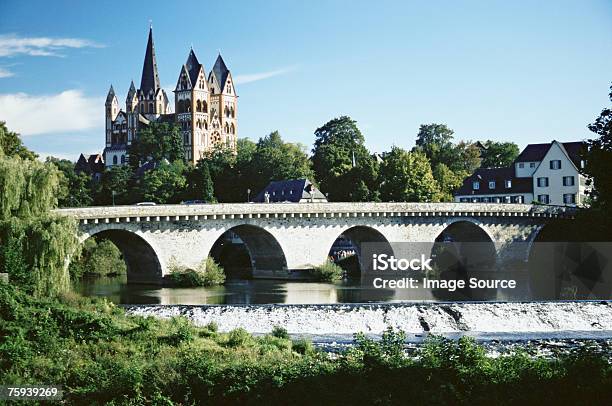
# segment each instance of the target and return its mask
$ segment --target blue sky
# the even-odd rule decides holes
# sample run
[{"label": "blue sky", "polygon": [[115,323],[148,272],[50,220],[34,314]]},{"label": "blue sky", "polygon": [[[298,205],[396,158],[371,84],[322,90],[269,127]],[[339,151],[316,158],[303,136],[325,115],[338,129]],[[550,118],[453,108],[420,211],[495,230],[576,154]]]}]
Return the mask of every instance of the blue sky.
[{"label": "blue sky", "polygon": [[584,139],[591,136],[586,127],[608,103],[607,93],[612,79],[612,4],[609,0],[589,1],[330,1],[259,1],[105,2],[22,1],[2,0],[0,4],[0,119],[23,134],[25,143],[37,152],[75,159],[80,152],[92,153],[104,149],[103,102],[111,82],[123,104],[131,78],[139,85],[149,23],[152,19],[161,85],[172,89],[191,45],[208,72],[219,49],[236,79],[239,98],[239,136],[257,139],[276,129],[288,140],[312,146],[314,130],[333,117],[346,114],[357,120],[371,151],[383,152],[393,145],[412,148],[419,124],[433,122],[445,123],[455,130],[456,139],[511,140],[524,147],[527,143]]}]

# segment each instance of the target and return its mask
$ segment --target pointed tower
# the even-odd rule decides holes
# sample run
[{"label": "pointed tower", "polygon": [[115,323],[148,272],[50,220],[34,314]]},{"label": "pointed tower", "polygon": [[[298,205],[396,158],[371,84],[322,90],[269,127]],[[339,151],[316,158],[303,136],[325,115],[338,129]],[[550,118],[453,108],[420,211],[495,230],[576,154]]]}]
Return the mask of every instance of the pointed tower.
[{"label": "pointed tower", "polygon": [[127,95],[126,100],[127,131],[127,145],[130,145],[135,136],[137,130],[138,120],[138,98],[136,88],[132,79]]},{"label": "pointed tower", "polygon": [[146,51],[143,66],[140,87],[138,91],[139,107],[139,112],[149,119],[156,119],[159,115],[167,113],[168,101],[165,92],[161,87],[157,67],[152,27],[150,27]]},{"label": "pointed tower", "polygon": [[228,147],[236,151],[237,141],[237,97],[235,90],[231,73],[227,67],[221,55],[219,54],[209,76],[209,80],[211,115],[210,119],[213,129],[210,137],[212,142],[223,142]]},{"label": "pointed tower", "polygon": [[119,112],[119,107],[118,100],[115,93],[113,86],[111,85],[109,90],[107,96],[105,103],[105,118],[106,140],[106,146],[110,146],[112,143],[112,136],[113,124]]},{"label": "pointed tower", "polygon": [[195,163],[204,156],[204,153],[208,147],[208,107],[209,103],[208,96],[208,87],[205,70],[202,64],[200,64],[192,48],[185,63],[181,68],[174,93],[175,93],[175,117],[176,122],[180,127],[183,134],[183,142],[185,149],[185,155],[188,160]]}]

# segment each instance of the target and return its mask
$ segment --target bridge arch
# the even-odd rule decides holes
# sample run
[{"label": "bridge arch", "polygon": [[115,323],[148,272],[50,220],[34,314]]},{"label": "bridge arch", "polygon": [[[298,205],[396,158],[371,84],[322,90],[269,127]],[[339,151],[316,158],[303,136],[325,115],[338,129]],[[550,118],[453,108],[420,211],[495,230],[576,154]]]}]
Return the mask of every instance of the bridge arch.
[{"label": "bridge arch", "polygon": [[461,261],[463,265],[473,269],[482,270],[490,270],[495,266],[497,255],[493,235],[480,223],[474,220],[461,219],[457,219],[448,223],[445,228],[438,234],[434,241],[434,250],[444,246],[451,249],[445,251],[452,253]]},{"label": "bridge arch", "polygon": [[106,239],[114,243],[121,252],[126,263],[127,267],[127,279],[128,283],[141,283],[162,284],[162,268],[157,251],[153,247],[152,245],[141,236],[134,232],[125,229],[117,228],[107,228],[89,233],[81,238],[82,242],[90,238],[102,239]]},{"label": "bridge arch", "polygon": [[288,268],[284,251],[274,235],[262,227],[250,224],[241,224],[225,230],[215,241],[210,249],[209,256],[222,265],[230,277],[253,277],[256,273],[260,276],[271,275],[279,271],[286,272]]},{"label": "bridge arch", "polygon": [[[382,254],[393,255],[393,248],[387,238],[378,230],[370,226],[364,225],[359,225],[348,227],[338,234],[333,241],[329,244],[327,259],[330,259],[344,267],[350,273],[355,273],[364,272],[370,264],[369,259],[364,256],[365,253],[364,244],[371,243],[370,249],[373,253]],[[352,255],[357,261],[351,260]]]}]

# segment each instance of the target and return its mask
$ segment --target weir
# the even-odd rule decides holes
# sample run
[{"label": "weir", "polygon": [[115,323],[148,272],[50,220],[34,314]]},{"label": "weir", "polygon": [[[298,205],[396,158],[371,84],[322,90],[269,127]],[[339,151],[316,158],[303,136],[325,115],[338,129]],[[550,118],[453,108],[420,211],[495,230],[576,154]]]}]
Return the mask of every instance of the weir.
[{"label": "weir", "polygon": [[226,332],[238,328],[243,328],[251,333],[260,334],[270,333],[275,326],[285,327],[290,335],[328,336],[350,338],[356,331],[372,335],[380,335],[389,327],[402,330],[412,335],[474,333],[535,337],[548,335],[569,336],[578,332],[612,336],[612,301],[569,301],[562,302],[429,303],[393,303],[325,305],[216,305],[196,306],[174,305],[146,305],[124,306],[129,314],[165,318],[184,316],[200,327],[212,322],[217,324],[220,331]]}]

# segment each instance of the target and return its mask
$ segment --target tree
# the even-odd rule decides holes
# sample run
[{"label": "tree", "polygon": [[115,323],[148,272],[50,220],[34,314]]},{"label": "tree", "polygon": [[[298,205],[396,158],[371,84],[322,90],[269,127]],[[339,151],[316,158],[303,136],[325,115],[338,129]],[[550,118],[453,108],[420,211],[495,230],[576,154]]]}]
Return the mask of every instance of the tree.
[{"label": "tree", "polygon": [[315,131],[315,141],[312,159],[315,175],[322,191],[327,194],[332,201],[359,201],[376,200],[378,196],[377,187],[378,165],[366,148],[364,137],[358,128],[355,121],[345,115],[331,120]]},{"label": "tree", "polygon": [[140,186],[140,194],[144,200],[164,204],[179,203],[184,195],[187,184],[186,178],[184,174],[186,167],[184,163],[178,161],[171,163],[162,163],[158,168],[145,172],[142,178]]},{"label": "tree", "polygon": [[261,190],[271,181],[278,180],[308,178],[314,179],[314,174],[311,167],[312,165],[306,153],[306,149],[303,145],[284,142],[277,130],[267,136],[259,139],[252,159],[253,171],[256,176],[251,181],[251,188],[257,191]]},{"label": "tree", "polygon": [[138,137],[134,140],[129,148],[129,163],[132,168],[135,169],[145,162],[152,160],[156,162],[161,162],[164,158],[171,162],[178,160],[184,161],[185,157],[182,138],[179,127],[175,125],[166,123],[151,123],[139,131]]},{"label": "tree", "polygon": [[214,187],[213,181],[210,172],[208,162],[205,160],[200,160],[195,167],[193,167],[188,171],[187,180],[187,185],[186,200],[202,200],[206,202],[215,202]]},{"label": "tree", "polygon": [[443,162],[437,162],[439,163],[443,163],[449,167],[454,172],[465,172],[472,173],[481,166],[480,150],[475,143],[467,141],[459,141],[450,151],[447,160]]},{"label": "tree", "polygon": [[47,157],[46,162],[54,165],[61,172],[60,185],[60,191],[58,197],[58,203],[59,207],[83,207],[92,205],[93,200],[93,193],[92,189],[93,183],[91,176],[85,173],[75,171],[74,163],[68,160],[51,157]]},{"label": "tree", "polygon": [[10,157],[14,156],[18,156],[24,159],[32,160],[36,159],[38,155],[26,148],[23,144],[18,133],[14,132],[8,130],[4,121],[0,121],[0,149],[5,155]]},{"label": "tree", "polygon": [[432,174],[429,162],[425,154],[419,151],[408,152],[401,148],[393,146],[390,152],[384,154],[384,160],[381,165],[380,172],[381,185],[380,190],[381,197],[383,201],[387,201],[428,202],[432,202],[438,192],[437,186]]},{"label": "tree", "polygon": [[435,200],[446,202],[453,202],[453,191],[460,187],[466,177],[470,175],[470,173],[466,171],[462,171],[454,172],[443,163],[438,163],[433,169],[432,174],[437,183],[439,192]]},{"label": "tree", "polygon": [[[598,135],[598,137],[587,141],[587,150],[584,155],[586,163],[584,169],[584,173],[590,177],[589,184],[593,186],[590,194],[593,199],[593,206],[598,209],[602,209],[610,220],[612,211],[612,108],[604,108],[593,124],[588,125],[589,130]],[[612,85],[609,96],[612,102]]]},{"label": "tree", "polygon": [[108,205],[115,204],[119,205],[126,204],[130,204],[137,200],[134,191],[133,173],[129,166],[113,166],[106,169],[101,178],[99,190],[96,195],[95,202],[96,205]]},{"label": "tree", "polygon": [[519,149],[518,145],[512,142],[496,142],[488,139],[483,145],[485,147],[481,152],[481,167],[488,168],[510,167],[512,164],[519,154]]},{"label": "tree", "polygon": [[452,143],[454,131],[444,124],[439,124],[433,123],[431,124],[423,124],[420,126],[416,141],[416,150],[419,150],[425,154],[432,164],[432,168],[439,163],[444,163],[448,165],[453,159],[453,151],[454,147]]}]

